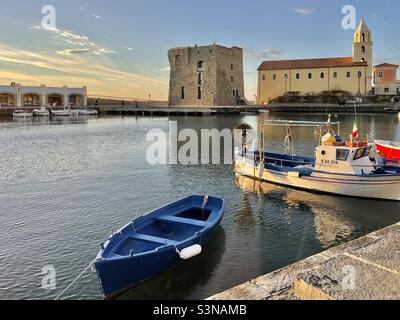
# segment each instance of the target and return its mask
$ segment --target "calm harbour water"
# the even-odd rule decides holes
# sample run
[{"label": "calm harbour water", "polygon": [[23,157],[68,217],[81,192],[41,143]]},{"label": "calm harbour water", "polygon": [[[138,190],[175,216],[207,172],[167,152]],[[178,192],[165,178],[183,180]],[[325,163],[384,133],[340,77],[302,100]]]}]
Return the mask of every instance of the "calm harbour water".
[{"label": "calm harbour water", "polygon": [[[120,299],[202,299],[337,245],[359,237],[396,222],[400,221],[400,203],[386,202],[319,195],[267,184],[259,184],[250,179],[234,177],[230,165],[211,166],[151,166],[146,163],[146,133],[153,128],[168,129],[168,118],[116,118],[24,121],[1,120],[0,125],[0,299],[53,299],[95,258],[101,243],[115,230],[129,222],[134,217],[176,199],[193,193],[223,196],[227,202],[225,217],[215,236],[202,255],[190,261],[183,263],[162,275],[135,288],[123,295]],[[400,120],[392,115],[360,115],[360,133],[369,133],[380,139],[400,140]],[[229,116],[231,117],[174,118],[179,124],[179,128],[232,128],[239,123],[247,122],[256,126],[268,116]],[[95,274],[89,271],[62,297],[66,299],[101,299],[101,291]],[[298,154],[312,155],[314,142],[312,130],[295,128],[294,133]],[[57,289],[52,291],[41,289],[42,268],[49,264],[56,268]],[[275,129],[267,131],[268,146],[275,151],[283,151],[284,131]],[[326,115],[298,114],[273,115],[273,118],[326,121]],[[351,132],[353,121],[353,115],[339,115],[343,132]]]}]

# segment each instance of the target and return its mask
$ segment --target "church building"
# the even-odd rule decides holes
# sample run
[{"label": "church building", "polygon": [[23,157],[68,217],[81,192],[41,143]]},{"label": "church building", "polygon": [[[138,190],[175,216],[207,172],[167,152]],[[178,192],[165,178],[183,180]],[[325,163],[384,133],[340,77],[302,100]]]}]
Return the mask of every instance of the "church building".
[{"label": "church building", "polygon": [[264,61],[258,69],[258,85],[257,104],[265,104],[278,97],[286,94],[299,95],[317,94],[324,91],[332,91],[337,90],[346,91],[356,95],[368,95],[372,93],[373,71],[373,50],[372,33],[365,23],[363,18],[354,35],[353,44],[353,56],[345,57],[294,60]]}]

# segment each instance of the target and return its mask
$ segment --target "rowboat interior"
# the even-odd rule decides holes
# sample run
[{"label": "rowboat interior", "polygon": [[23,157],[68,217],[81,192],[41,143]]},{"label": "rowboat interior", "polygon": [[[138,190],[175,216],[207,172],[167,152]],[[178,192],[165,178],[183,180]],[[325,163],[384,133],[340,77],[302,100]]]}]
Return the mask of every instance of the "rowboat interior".
[{"label": "rowboat interior", "polygon": [[213,208],[207,206],[212,204],[207,204],[203,209],[200,201],[196,207],[189,203],[180,207],[180,210],[171,215],[164,207],[160,212],[156,212],[153,218],[149,219],[139,219],[124,228],[118,232],[121,236],[110,241],[117,241],[120,243],[108,243],[103,253],[103,257],[114,258],[136,255],[142,253],[156,250],[163,247],[178,245],[180,242],[195,236],[209,225],[209,219],[213,212]]}]

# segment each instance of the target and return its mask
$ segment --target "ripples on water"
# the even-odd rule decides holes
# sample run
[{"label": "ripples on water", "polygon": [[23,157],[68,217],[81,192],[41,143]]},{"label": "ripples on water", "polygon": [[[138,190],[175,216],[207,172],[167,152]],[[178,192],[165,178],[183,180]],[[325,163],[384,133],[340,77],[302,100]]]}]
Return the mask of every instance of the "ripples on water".
[{"label": "ripples on water", "polygon": [[[85,121],[0,122],[1,173],[0,178],[0,299],[52,299],[80,273],[97,254],[100,244],[114,230],[124,225],[134,217],[178,198],[194,193],[221,196],[227,200],[227,209],[221,226],[203,254],[124,294],[120,299],[185,299],[204,298],[346,241],[356,238],[400,220],[400,204],[318,195],[272,185],[233,175],[231,166],[149,166],[145,159],[146,145],[145,136],[150,128],[168,129],[168,119],[105,118]],[[383,139],[400,140],[399,120],[389,115],[361,116],[361,129]],[[177,118],[180,128],[232,128],[245,120],[257,127],[261,117]],[[89,272],[63,296],[75,299],[101,299],[101,292],[95,275]],[[54,265],[57,271],[57,291],[41,290],[41,269],[47,265]],[[294,129],[299,154],[311,155],[313,148],[312,132]],[[275,129],[266,135],[271,141],[270,147],[281,151],[284,132]],[[309,120],[326,120],[324,115],[282,115],[281,118]],[[353,118],[349,116],[339,116],[345,131],[351,132]]]}]

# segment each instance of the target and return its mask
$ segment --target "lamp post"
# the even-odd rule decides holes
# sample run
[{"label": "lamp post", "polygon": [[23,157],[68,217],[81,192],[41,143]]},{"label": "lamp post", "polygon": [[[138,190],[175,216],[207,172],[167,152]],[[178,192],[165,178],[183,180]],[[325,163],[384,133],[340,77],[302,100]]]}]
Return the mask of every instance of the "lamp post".
[{"label": "lamp post", "polygon": [[287,85],[288,75],[286,74],[284,75],[285,85],[285,95],[287,92]]}]

